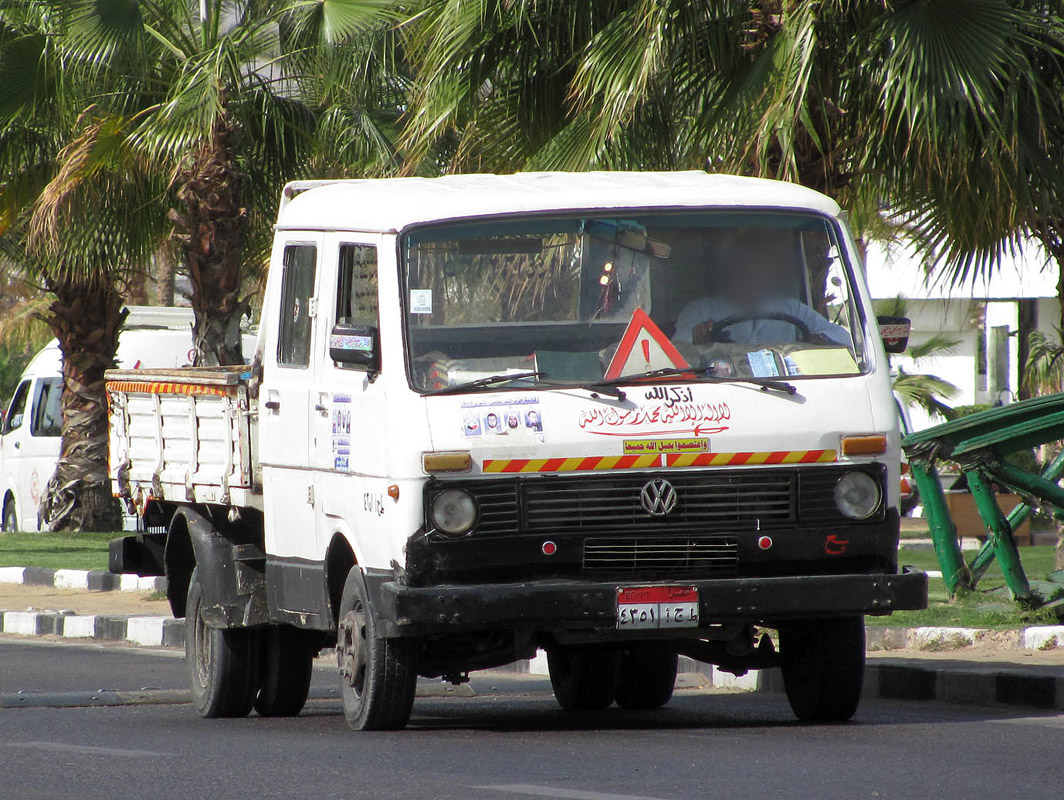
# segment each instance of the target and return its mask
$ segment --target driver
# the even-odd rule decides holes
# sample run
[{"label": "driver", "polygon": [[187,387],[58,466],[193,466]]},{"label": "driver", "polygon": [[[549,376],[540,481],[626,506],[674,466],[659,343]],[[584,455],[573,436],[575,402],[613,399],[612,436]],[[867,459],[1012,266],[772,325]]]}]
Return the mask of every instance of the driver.
[{"label": "driver", "polygon": [[[716,295],[690,301],[679,314],[673,339],[678,343],[709,344],[716,342],[767,343],[789,343],[806,340],[804,333],[797,324],[778,317],[792,317],[807,328],[809,342],[852,347],[851,338],[846,329],[828,321],[795,297],[788,272],[794,260],[794,252],[784,237],[772,237],[768,231],[743,231],[731,241],[732,256],[730,269],[722,270],[722,286]],[[714,331],[715,324],[736,317],[736,322]]]}]

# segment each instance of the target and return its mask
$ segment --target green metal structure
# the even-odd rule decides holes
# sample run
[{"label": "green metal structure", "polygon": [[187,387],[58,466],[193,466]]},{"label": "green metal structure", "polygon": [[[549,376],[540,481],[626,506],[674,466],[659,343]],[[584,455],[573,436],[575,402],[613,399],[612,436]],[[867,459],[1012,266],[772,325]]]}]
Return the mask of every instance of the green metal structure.
[{"label": "green metal structure", "polygon": [[[952,597],[958,590],[972,590],[996,557],[1012,599],[1027,605],[1038,605],[1039,597],[1031,590],[1012,533],[1032,514],[1031,497],[1056,507],[1058,516],[1064,512],[1064,490],[1056,482],[1064,473],[1064,453],[1056,457],[1039,475],[1019,468],[1005,460],[1008,455],[1064,438],[1064,392],[991,409],[908,435],[901,441],[921,497],[944,580]],[[964,562],[955,527],[950,517],[937,466],[943,458],[957,463],[963,472],[988,535],[985,544],[970,563]],[[1002,485],[1026,499],[1006,516],[995,499],[994,484]]]}]

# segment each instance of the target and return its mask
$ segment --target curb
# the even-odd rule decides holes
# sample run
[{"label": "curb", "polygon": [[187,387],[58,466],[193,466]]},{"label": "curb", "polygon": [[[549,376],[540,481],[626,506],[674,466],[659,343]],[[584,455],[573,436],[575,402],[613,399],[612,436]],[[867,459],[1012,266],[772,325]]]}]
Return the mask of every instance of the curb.
[{"label": "curb", "polygon": [[166,577],[140,577],[135,575],[117,574],[106,571],[88,570],[56,569],[14,566],[16,567],[0,567],[0,583],[42,586],[60,589],[77,589],[93,591],[165,591],[167,586]]},{"label": "curb", "polygon": [[97,641],[124,642],[152,647],[165,646],[184,647],[185,621],[163,616],[104,615],[82,615],[60,611],[2,611],[0,615],[0,632],[29,636],[56,636],[68,639],[91,639]]},{"label": "curb", "polygon": [[[934,702],[981,707],[1027,708],[1041,710],[1064,710],[1064,675],[1059,668],[1034,666],[1023,668],[994,665],[979,666],[968,662],[930,662],[901,658],[877,658],[866,665],[862,697],[875,699]],[[760,672],[757,690],[764,693],[780,693],[784,691],[781,672],[778,668]]]}]

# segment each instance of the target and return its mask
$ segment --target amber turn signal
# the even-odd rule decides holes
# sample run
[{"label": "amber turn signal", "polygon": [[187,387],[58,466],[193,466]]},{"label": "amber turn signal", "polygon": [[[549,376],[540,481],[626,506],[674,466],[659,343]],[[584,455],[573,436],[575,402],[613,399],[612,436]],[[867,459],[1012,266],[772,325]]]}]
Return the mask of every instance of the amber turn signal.
[{"label": "amber turn signal", "polygon": [[841,451],[844,456],[866,456],[879,455],[885,453],[887,448],[887,438],[885,434],[874,434],[872,435],[860,435],[842,436],[841,441]]},{"label": "amber turn signal", "polygon": [[439,473],[447,473],[466,472],[470,470],[472,466],[471,454],[467,451],[453,451],[451,452],[431,452],[423,453],[423,468],[425,472],[430,474]]}]

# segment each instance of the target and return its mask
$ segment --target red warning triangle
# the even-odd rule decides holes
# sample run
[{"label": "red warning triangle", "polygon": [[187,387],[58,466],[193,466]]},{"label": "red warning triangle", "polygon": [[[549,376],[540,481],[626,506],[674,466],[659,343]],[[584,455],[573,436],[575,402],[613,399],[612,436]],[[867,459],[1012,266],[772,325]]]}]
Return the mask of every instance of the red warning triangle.
[{"label": "red warning triangle", "polygon": [[670,367],[685,368],[690,366],[661,330],[641,308],[636,308],[619,345],[606,371],[604,378],[609,380],[625,376],[637,377],[653,370]]}]

